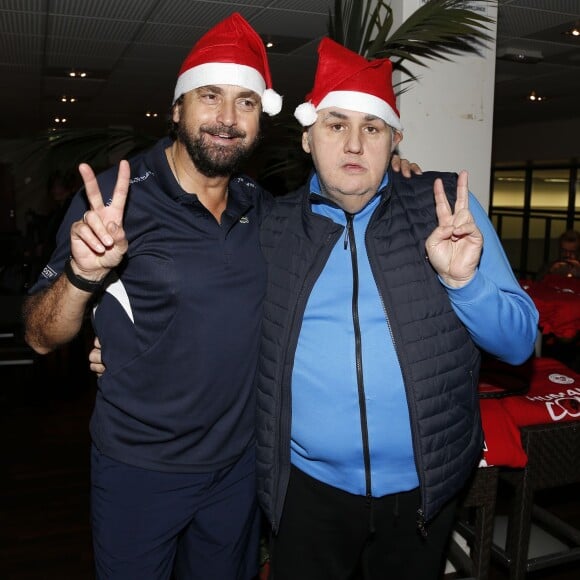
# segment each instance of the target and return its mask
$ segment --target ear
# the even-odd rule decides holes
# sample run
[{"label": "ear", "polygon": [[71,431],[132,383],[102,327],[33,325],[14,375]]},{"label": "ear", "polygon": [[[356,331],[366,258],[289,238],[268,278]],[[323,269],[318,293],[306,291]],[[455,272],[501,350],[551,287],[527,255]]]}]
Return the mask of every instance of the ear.
[{"label": "ear", "polygon": [[302,133],[302,147],[304,151],[308,154],[312,153],[311,152],[309,142],[309,133],[307,129],[304,129]]},{"label": "ear", "polygon": [[402,132],[395,130],[393,133],[391,149],[391,153],[393,153],[398,145],[403,140],[403,136]]},{"label": "ear", "polygon": [[178,123],[180,119],[181,107],[180,103],[175,103],[172,108],[172,120],[174,123]]}]

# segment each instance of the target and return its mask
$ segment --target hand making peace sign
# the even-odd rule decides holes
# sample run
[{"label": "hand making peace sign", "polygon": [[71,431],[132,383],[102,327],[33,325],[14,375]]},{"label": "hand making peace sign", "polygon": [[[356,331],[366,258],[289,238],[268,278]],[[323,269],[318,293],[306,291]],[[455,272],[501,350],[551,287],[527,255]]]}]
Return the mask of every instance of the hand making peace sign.
[{"label": "hand making peace sign", "polygon": [[83,163],[78,167],[83,180],[90,209],[84,214],[82,219],[74,223],[71,228],[71,254],[79,275],[90,280],[99,280],[105,277],[110,270],[119,264],[128,247],[128,243],[123,227],[123,215],[129,187],[130,167],[128,161],[124,160],[120,162],[118,175],[110,205],[104,206],[103,199],[95,174],[89,165]]},{"label": "hand making peace sign", "polygon": [[454,213],[451,209],[441,180],[437,179],[434,184],[434,193],[438,225],[426,241],[426,250],[430,263],[448,286],[457,288],[463,286],[469,282],[474,275],[479,262],[483,246],[483,237],[469,210],[468,189],[468,171],[460,171],[457,182],[457,194]]}]

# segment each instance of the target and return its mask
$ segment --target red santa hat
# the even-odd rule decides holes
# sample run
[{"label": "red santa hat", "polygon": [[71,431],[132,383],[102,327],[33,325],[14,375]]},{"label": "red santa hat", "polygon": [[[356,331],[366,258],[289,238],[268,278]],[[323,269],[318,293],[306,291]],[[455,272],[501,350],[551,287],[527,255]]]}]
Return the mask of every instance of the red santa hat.
[{"label": "red santa hat", "polygon": [[179,73],[174,94],[174,103],[182,94],[201,86],[216,84],[236,85],[252,90],[261,96],[263,111],[272,116],[280,112],[282,105],[282,97],[272,89],[271,76],[264,43],[257,33],[239,13],[233,13],[204,34],[194,46],[183,63]]},{"label": "red santa hat", "polygon": [[368,60],[325,36],[320,43],[318,49],[319,60],[312,91],[306,96],[305,101],[296,108],[294,115],[303,126],[309,126],[315,123],[318,110],[330,107],[337,107],[374,115],[382,119],[390,126],[403,131],[392,85],[392,64],[389,59]]}]

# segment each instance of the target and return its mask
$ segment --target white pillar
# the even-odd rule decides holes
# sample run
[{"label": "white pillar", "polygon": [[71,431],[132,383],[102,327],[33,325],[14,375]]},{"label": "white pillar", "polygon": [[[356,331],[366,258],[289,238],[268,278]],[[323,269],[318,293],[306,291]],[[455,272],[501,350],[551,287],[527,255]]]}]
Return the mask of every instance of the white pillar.
[{"label": "white pillar", "polygon": [[[475,2],[469,5],[470,9],[480,11],[495,21],[489,25],[489,33],[492,39],[482,50],[482,56],[460,55],[451,57],[451,62],[428,61],[428,67],[407,66],[420,80],[410,84],[410,89],[398,97],[397,101],[404,130],[404,138],[399,148],[402,156],[417,163],[425,170],[459,171],[465,169],[469,171],[469,188],[488,211],[491,162],[495,69],[497,5]],[[393,31],[426,1],[426,0],[390,0],[394,18]],[[400,79],[396,74],[395,83]]]}]

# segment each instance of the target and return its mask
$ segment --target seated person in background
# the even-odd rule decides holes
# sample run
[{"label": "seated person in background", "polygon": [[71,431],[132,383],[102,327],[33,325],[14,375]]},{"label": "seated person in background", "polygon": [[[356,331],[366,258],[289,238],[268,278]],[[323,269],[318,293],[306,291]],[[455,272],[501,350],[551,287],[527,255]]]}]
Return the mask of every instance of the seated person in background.
[{"label": "seated person in background", "polygon": [[538,273],[538,279],[541,279],[548,274],[556,274],[571,277],[580,278],[580,232],[571,229],[566,231],[560,236],[559,243],[559,255],[557,259],[543,266]]}]

